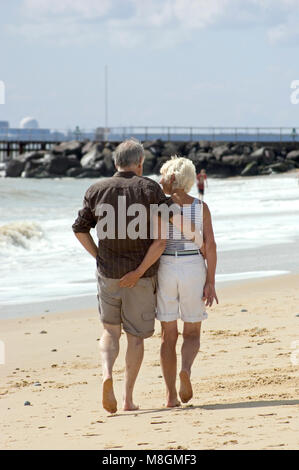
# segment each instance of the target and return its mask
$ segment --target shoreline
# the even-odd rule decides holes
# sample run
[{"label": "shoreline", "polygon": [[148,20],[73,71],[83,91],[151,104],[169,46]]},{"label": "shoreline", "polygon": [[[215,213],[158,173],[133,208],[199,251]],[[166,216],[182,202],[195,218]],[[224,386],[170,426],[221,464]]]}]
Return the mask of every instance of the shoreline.
[{"label": "shoreline", "polygon": [[[62,312],[72,312],[85,310],[97,309],[96,284],[95,285],[95,294],[83,294],[76,296],[68,296],[60,298],[56,298],[23,303],[8,304],[0,305],[0,321],[9,319],[28,318],[39,316],[40,314],[45,315],[54,314]],[[242,285],[245,283],[256,282],[260,280],[272,279],[283,276],[295,276],[297,273],[282,270],[280,271],[248,271],[244,273],[234,273],[237,274],[244,274],[244,277],[236,278],[230,278],[231,274],[220,274],[216,275],[216,289],[221,290],[227,287]]]},{"label": "shoreline", "polygon": [[[120,410],[114,415],[108,415],[101,407],[101,370],[98,343],[102,329],[96,309],[71,311],[25,318],[0,320],[1,338],[6,347],[6,363],[0,366],[0,449],[124,449],[299,449],[298,419],[299,415],[299,393],[298,364],[292,363],[293,346],[298,339],[299,309],[299,275],[286,275],[267,279],[245,281],[218,289],[219,305],[209,309],[209,318],[203,322],[201,348],[192,370],[194,396],[191,402],[176,409],[165,409],[165,391],[159,359],[160,339],[160,326],[157,321],[155,334],[145,342],[145,358],[136,384],[135,399],[141,410],[125,413],[120,409],[124,378],[125,334],[121,337],[119,354],[114,368],[114,384]],[[183,336],[179,335],[177,350],[179,354]],[[32,406],[23,406],[28,399]],[[179,321],[179,332],[183,325]]]}]

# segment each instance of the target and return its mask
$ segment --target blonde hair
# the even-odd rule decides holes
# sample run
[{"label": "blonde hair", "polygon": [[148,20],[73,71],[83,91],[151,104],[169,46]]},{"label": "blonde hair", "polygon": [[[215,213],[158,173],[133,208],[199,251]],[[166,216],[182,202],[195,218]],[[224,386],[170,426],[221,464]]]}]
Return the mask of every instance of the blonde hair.
[{"label": "blonde hair", "polygon": [[196,170],[194,165],[191,160],[175,155],[170,158],[170,160],[166,161],[163,165],[160,170],[161,174],[165,179],[168,183],[172,175],[175,175],[175,180],[173,183],[173,188],[177,188],[182,189],[187,193],[190,191],[195,182],[196,178]]}]

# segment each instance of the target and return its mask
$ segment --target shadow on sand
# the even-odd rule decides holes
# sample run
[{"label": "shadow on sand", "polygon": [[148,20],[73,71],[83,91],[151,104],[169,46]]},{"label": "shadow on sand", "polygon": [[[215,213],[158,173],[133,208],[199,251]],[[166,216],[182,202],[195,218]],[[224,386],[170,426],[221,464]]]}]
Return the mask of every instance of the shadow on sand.
[{"label": "shadow on sand", "polygon": [[299,400],[274,400],[270,401],[252,401],[246,402],[228,403],[224,403],[204,405],[195,406],[191,405],[183,405],[179,407],[171,408],[147,409],[141,410],[137,410],[130,412],[117,413],[109,416],[108,417],[134,416],[145,414],[150,414],[170,412],[174,411],[181,412],[191,411],[196,409],[211,410],[239,409],[246,408],[256,408],[271,407],[280,406],[299,405]]}]

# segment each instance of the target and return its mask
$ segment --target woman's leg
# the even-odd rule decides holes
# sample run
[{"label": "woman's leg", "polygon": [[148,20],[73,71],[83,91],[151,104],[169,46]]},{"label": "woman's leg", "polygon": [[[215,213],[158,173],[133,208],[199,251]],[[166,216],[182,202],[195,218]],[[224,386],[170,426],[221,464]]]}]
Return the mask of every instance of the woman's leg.
[{"label": "woman's leg", "polygon": [[179,406],[180,403],[177,397],[176,382],[177,364],[176,345],[178,336],[177,321],[163,322],[162,320],[161,325],[162,329],[161,334],[161,348],[160,353],[162,370],[166,385],[167,393],[167,400],[166,407],[172,407]]},{"label": "woman's leg", "polygon": [[192,397],[193,393],[192,387],[190,379],[191,373],[191,368],[194,361],[198,353],[200,345],[200,340],[201,322],[192,323],[184,322],[183,338],[183,342],[181,350],[182,359],[182,363],[180,375],[180,390],[179,394],[182,401],[184,403],[188,402]]}]

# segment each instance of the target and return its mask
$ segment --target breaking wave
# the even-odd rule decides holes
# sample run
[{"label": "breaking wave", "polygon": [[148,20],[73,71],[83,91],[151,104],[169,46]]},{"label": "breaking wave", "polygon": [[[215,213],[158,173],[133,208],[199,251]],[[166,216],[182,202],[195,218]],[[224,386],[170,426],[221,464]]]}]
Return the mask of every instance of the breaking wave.
[{"label": "breaking wave", "polygon": [[21,247],[26,249],[30,247],[30,240],[40,240],[43,236],[43,230],[38,224],[33,222],[20,221],[12,223],[0,226],[0,246],[12,246],[10,245]]}]

